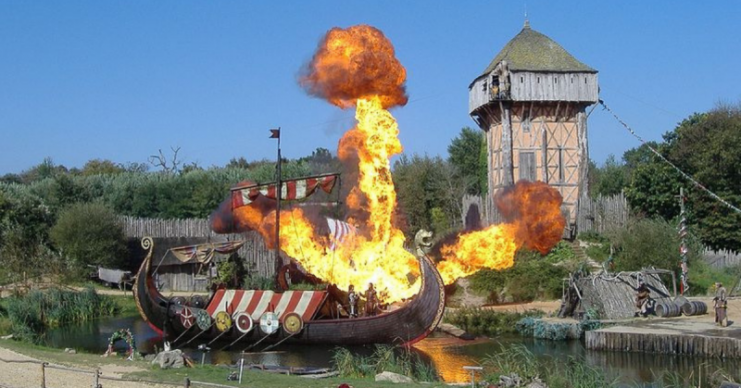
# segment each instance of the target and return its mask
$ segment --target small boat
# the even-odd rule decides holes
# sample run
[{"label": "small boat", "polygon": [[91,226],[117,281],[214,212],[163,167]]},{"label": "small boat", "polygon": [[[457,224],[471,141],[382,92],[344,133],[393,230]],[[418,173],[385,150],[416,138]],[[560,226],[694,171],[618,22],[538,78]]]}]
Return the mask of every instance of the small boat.
[{"label": "small boat", "polygon": [[337,297],[330,291],[293,291],[277,292],[261,290],[245,290],[219,289],[206,301],[193,298],[193,303],[181,300],[177,303],[158,292],[152,272],[153,240],[146,236],[142,241],[142,247],[149,252],[138,270],[134,290],[134,295],[138,309],[143,319],[155,330],[169,338],[174,338],[173,347],[198,339],[198,343],[227,343],[225,347],[238,346],[252,348],[262,343],[277,345],[286,341],[295,344],[356,345],[379,343],[410,345],[425,338],[435,329],[442,319],[445,306],[445,294],[443,281],[434,264],[425,254],[419,255],[421,283],[420,292],[395,310],[372,316],[353,318],[336,318],[320,312],[337,303]]}]

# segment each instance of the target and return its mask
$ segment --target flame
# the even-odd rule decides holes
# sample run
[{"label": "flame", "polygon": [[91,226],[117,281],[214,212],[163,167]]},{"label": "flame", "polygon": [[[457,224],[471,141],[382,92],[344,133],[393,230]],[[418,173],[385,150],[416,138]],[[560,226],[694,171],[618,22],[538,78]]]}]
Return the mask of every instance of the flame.
[{"label": "flame", "polygon": [[[381,302],[390,303],[411,297],[418,293],[421,285],[419,264],[415,256],[404,248],[405,235],[394,223],[396,193],[391,174],[390,158],[402,151],[397,123],[387,108],[407,103],[405,87],[406,72],[394,55],[393,46],[380,31],[370,26],[362,25],[344,29],[332,28],[322,40],[310,63],[306,65],[299,81],[308,92],[344,109],[355,106],[357,126],[344,134],[338,145],[338,155],[345,165],[351,164],[358,170],[351,173],[352,188],[345,199],[349,214],[348,221],[356,225],[358,232],[330,250],[328,237],[320,235],[310,217],[300,208],[280,211],[280,246],[285,253],[299,263],[311,274],[344,290],[353,284],[360,292],[370,283],[374,284]],[[514,188],[501,191],[495,200],[508,223],[460,235],[455,244],[440,249],[444,260],[437,265],[446,284],[485,268],[504,269],[512,266],[516,250],[523,246],[546,251],[559,240],[565,221],[560,214],[561,198],[557,191],[542,183],[519,182]],[[259,198],[250,204],[231,212],[225,203],[216,211],[212,220],[213,229],[226,230],[230,224],[238,230],[252,229],[259,232],[272,247],[275,237],[275,202]]]},{"label": "flame", "polygon": [[381,31],[369,25],[357,25],[346,29],[336,28],[331,29],[320,42],[315,55],[303,70],[299,82],[309,94],[326,99],[331,103],[344,109],[354,106],[359,98],[380,100],[384,108],[406,104],[408,100],[405,89],[406,71],[396,57],[394,47]]},{"label": "flame", "polygon": [[468,276],[484,268],[499,270],[510,268],[514,263],[514,256],[517,250],[523,246],[545,254],[560,241],[565,225],[565,219],[560,210],[562,198],[558,191],[542,182],[532,182],[521,180],[514,185],[499,191],[495,197],[495,202],[506,223],[489,226],[483,230],[466,233],[459,236],[454,244],[442,246],[441,251],[444,260],[437,265],[445,283],[450,284],[458,278]]}]

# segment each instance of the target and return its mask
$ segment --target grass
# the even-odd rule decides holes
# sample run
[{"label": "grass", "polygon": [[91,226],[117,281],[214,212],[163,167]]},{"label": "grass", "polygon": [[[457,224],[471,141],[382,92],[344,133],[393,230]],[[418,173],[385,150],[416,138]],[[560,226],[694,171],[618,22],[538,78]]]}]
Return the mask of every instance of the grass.
[{"label": "grass", "polygon": [[377,374],[386,371],[400,374],[412,378],[417,381],[429,382],[438,380],[438,375],[434,368],[425,362],[416,354],[407,349],[385,345],[376,345],[374,353],[370,356],[366,357],[353,354],[348,349],[339,347],[334,350],[333,364],[342,377],[361,378],[372,378]]},{"label": "grass", "polygon": [[4,302],[4,314],[10,322],[12,333],[15,339],[33,342],[37,342],[47,329],[90,320],[103,316],[110,316],[119,312],[120,306],[110,297],[97,294],[92,288],[80,292],[63,290],[58,288],[52,288],[47,290],[31,290],[27,294],[8,298]]}]

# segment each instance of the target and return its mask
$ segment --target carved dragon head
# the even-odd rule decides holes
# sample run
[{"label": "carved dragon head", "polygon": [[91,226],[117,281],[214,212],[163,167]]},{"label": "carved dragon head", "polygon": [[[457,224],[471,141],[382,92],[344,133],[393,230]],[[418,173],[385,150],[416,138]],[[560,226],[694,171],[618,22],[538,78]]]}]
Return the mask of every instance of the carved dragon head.
[{"label": "carved dragon head", "polygon": [[415,245],[418,251],[428,254],[432,246],[431,237],[432,239],[433,233],[424,229],[420,229],[415,236]]}]

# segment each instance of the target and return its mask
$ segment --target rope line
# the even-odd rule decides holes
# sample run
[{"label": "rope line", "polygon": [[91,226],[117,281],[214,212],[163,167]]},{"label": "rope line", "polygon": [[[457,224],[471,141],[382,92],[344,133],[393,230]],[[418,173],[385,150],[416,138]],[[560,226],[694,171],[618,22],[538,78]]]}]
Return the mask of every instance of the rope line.
[{"label": "rope line", "polygon": [[713,198],[739,214],[741,214],[741,209],[735,206],[711,191],[699,182],[683,171],[651,146],[629,126],[621,119],[600,99],[599,103],[606,110],[632,135],[663,161],[677,171],[680,175]]}]

